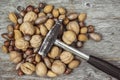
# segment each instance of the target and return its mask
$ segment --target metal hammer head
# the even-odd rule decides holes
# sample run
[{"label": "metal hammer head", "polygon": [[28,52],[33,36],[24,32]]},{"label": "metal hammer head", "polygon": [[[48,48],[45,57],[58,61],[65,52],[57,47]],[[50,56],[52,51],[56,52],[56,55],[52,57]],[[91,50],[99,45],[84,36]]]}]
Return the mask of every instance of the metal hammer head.
[{"label": "metal hammer head", "polygon": [[42,44],[38,53],[38,54],[42,55],[42,57],[46,56],[49,51],[54,43],[59,33],[60,28],[62,21],[63,20],[59,20],[57,21],[56,22],[56,23],[48,33],[45,38]]}]

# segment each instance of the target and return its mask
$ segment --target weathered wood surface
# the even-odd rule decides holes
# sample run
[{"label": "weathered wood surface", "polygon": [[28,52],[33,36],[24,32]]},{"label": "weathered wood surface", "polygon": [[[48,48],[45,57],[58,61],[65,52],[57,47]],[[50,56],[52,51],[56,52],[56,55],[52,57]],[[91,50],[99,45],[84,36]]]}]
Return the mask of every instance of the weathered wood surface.
[{"label": "weathered wood surface", "polygon": [[[107,60],[120,67],[120,0],[0,0],[0,34],[4,32],[6,32],[6,26],[10,23],[7,16],[9,12],[16,11],[16,8],[18,5],[25,6],[29,4],[37,5],[40,1],[43,1],[54,5],[57,7],[61,6],[66,7],[69,11],[80,12],[85,12],[89,15],[88,16],[86,23],[89,24],[93,24],[95,27],[97,32],[101,33],[103,35],[103,39],[100,43],[99,41],[98,43],[91,40],[86,43],[83,49],[80,50],[86,53],[86,54],[90,54],[95,55],[102,58]],[[80,68],[76,68],[72,74],[68,75],[60,76],[56,78],[50,79],[52,78],[42,78],[38,77],[35,75],[30,76],[28,75],[20,77],[18,76],[17,75],[15,71],[15,65],[8,61],[8,57],[7,54],[3,54],[0,50],[0,80],[117,80],[110,76],[96,69],[88,64],[84,61],[82,63],[79,67]],[[3,40],[0,36],[0,47],[3,43]],[[89,2],[89,6],[88,4]]]}]

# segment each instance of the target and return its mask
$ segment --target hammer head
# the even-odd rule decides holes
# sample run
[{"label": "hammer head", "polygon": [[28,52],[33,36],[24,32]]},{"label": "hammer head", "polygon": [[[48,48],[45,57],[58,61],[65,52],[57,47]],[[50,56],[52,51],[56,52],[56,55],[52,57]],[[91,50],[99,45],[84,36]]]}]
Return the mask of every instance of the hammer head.
[{"label": "hammer head", "polygon": [[56,23],[48,33],[45,38],[42,44],[38,53],[38,54],[42,55],[42,57],[46,56],[48,52],[49,52],[55,41],[56,40],[59,33],[60,27],[62,23],[62,20],[58,20],[60,21],[56,21]]}]

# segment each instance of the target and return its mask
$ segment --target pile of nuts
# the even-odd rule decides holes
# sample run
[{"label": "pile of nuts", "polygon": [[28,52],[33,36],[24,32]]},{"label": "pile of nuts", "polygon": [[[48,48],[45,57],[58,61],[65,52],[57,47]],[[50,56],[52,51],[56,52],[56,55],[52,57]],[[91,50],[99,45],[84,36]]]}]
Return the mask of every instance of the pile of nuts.
[{"label": "pile of nuts", "polygon": [[81,62],[80,60],[76,59],[74,55],[68,51],[63,50],[63,49],[56,46],[53,46],[52,48],[46,57],[40,57],[42,56],[38,54],[38,51],[46,35],[53,26],[54,25],[56,20],[63,19],[63,22],[61,27],[60,34],[58,38],[68,45],[76,44],[75,45],[76,47],[81,48],[86,41],[91,38],[92,39],[95,41],[99,41],[101,40],[101,36],[98,33],[94,32],[94,27],[91,25],[86,26],[84,22],[87,16],[86,13],[80,13],[80,14],[73,12],[75,13],[68,13],[66,9],[62,7],[56,8],[52,5],[40,2],[38,7],[33,7],[35,6],[30,5],[25,8],[21,7],[23,6],[18,6],[17,9],[19,12],[20,13],[15,13],[13,12],[9,13],[9,18],[12,23],[13,24],[8,25],[7,28],[8,32],[7,33],[3,33],[2,36],[5,39],[4,44],[2,47],[2,51],[5,53],[8,53],[10,57],[10,61],[16,64],[16,69],[18,73],[19,76],[26,74],[29,75],[33,74],[35,72],[37,76],[42,76],[55,77],[61,74],[67,74],[71,73],[74,68],[78,67]]}]

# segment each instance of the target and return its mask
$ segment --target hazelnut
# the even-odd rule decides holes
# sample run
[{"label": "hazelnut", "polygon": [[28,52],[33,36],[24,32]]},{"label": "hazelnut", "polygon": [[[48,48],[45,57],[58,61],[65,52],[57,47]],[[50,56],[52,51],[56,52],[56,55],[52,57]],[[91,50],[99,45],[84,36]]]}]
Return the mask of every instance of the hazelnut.
[{"label": "hazelnut", "polygon": [[24,62],[26,63],[21,64],[20,69],[21,67],[22,72],[24,72],[24,73],[29,75],[33,73],[35,70],[35,66],[32,64],[28,62]]},{"label": "hazelnut", "polygon": [[14,39],[18,39],[22,38],[22,34],[21,31],[17,30],[14,30]]},{"label": "hazelnut", "polygon": [[46,66],[50,69],[52,64],[51,63],[48,57],[44,57],[44,62]]},{"label": "hazelnut", "polygon": [[68,67],[71,69],[73,69],[79,66],[80,62],[79,60],[74,60],[72,61],[68,64]]},{"label": "hazelnut", "polygon": [[24,22],[32,22],[36,20],[37,16],[37,14],[35,12],[31,11],[27,13],[26,14],[24,17]]},{"label": "hazelnut", "polygon": [[66,64],[70,63],[73,59],[75,57],[72,55],[73,54],[67,51],[63,51],[60,56],[61,61],[65,63]]},{"label": "hazelnut", "polygon": [[45,16],[47,15],[43,12],[40,12],[38,15],[38,17]]},{"label": "hazelnut", "polygon": [[100,41],[102,38],[100,34],[96,33],[90,33],[89,35],[91,39],[93,39],[95,41]]},{"label": "hazelnut", "polygon": [[49,57],[54,59],[60,55],[60,50],[57,46],[53,46],[50,52],[49,54],[48,52],[48,55]]},{"label": "hazelnut", "polygon": [[7,47],[3,45],[2,48],[2,52],[4,53],[8,53],[8,48]]},{"label": "hazelnut", "polygon": [[78,16],[78,14],[76,13],[71,13],[67,16],[69,20],[75,20]]},{"label": "hazelnut", "polygon": [[69,19],[67,18],[65,18],[63,22],[65,26],[66,25],[69,23]]},{"label": "hazelnut", "polygon": [[24,40],[25,39],[21,38],[17,40],[15,40],[15,45],[18,49],[22,49],[24,52],[29,46],[29,42]]},{"label": "hazelnut", "polygon": [[46,3],[44,3],[40,2],[39,4],[39,8],[42,9],[45,7]]},{"label": "hazelnut", "polygon": [[65,72],[65,68],[66,68],[65,64],[63,63],[59,60],[55,60],[52,65],[51,69],[54,73],[59,74],[63,74]]},{"label": "hazelnut", "polygon": [[35,10],[33,9],[35,8],[31,5],[27,6],[26,10],[27,12]]},{"label": "hazelnut", "polygon": [[48,19],[45,24],[46,28],[49,30],[53,27],[54,23],[54,20],[52,19]]},{"label": "hazelnut", "polygon": [[24,22],[22,25],[21,23],[20,30],[21,31],[23,32],[23,34],[33,35],[35,31],[35,29],[33,25],[29,22]]},{"label": "hazelnut", "polygon": [[53,5],[46,5],[44,8],[44,12],[47,13],[48,13],[52,12],[53,8]]},{"label": "hazelnut", "polygon": [[76,34],[72,31],[65,31],[63,34],[62,39],[65,43],[69,45],[73,43],[76,39]]},{"label": "hazelnut", "polygon": [[10,41],[6,40],[8,41],[4,41],[4,45],[7,47],[9,47],[10,43]]},{"label": "hazelnut", "polygon": [[36,62],[40,62],[41,60],[41,58],[39,54],[36,54],[35,56],[35,60]]},{"label": "hazelnut", "polygon": [[55,18],[57,18],[59,16],[59,12],[58,9],[53,9],[52,13]]},{"label": "hazelnut", "polygon": [[87,33],[88,30],[87,27],[83,27],[80,29],[80,33],[84,33],[83,34]]},{"label": "hazelnut", "polygon": [[39,76],[45,76],[47,73],[47,68],[43,62],[41,62],[37,64],[36,67],[36,74]]},{"label": "hazelnut", "polygon": [[54,72],[50,70],[47,72],[47,76],[50,77],[56,77],[58,75],[54,73]]},{"label": "hazelnut", "polygon": [[91,25],[88,26],[88,31],[89,33],[93,33],[94,31],[94,27]]},{"label": "hazelnut", "polygon": [[78,23],[76,21],[72,21],[68,23],[66,28],[68,29],[66,30],[70,30],[76,33],[77,35],[79,32],[79,28],[80,30]]},{"label": "hazelnut", "polygon": [[17,22],[17,17],[14,12],[10,12],[12,13],[9,13],[9,18],[12,22],[16,24]]},{"label": "hazelnut", "polygon": [[87,14],[85,13],[80,13],[78,17],[78,19],[80,22],[84,22],[87,16]]},{"label": "hazelnut", "polygon": [[87,35],[83,34],[79,34],[78,39],[80,41],[87,41],[88,39]]},{"label": "hazelnut", "polygon": [[42,36],[46,36],[46,35],[48,32],[47,28],[43,25],[41,25],[43,24],[39,25],[40,31]]},{"label": "hazelnut", "polygon": [[40,12],[39,8],[34,8],[34,12],[38,14]]},{"label": "hazelnut", "polygon": [[12,61],[14,63],[19,63],[22,59],[21,53],[20,53],[16,51],[11,51],[9,55],[10,57],[10,61]]},{"label": "hazelnut", "polygon": [[31,46],[35,48],[39,47],[41,45],[42,41],[42,37],[39,35],[33,35],[30,41]]},{"label": "hazelnut", "polygon": [[61,8],[58,8],[60,14],[65,14],[66,12],[66,11],[63,7],[59,7]]}]

